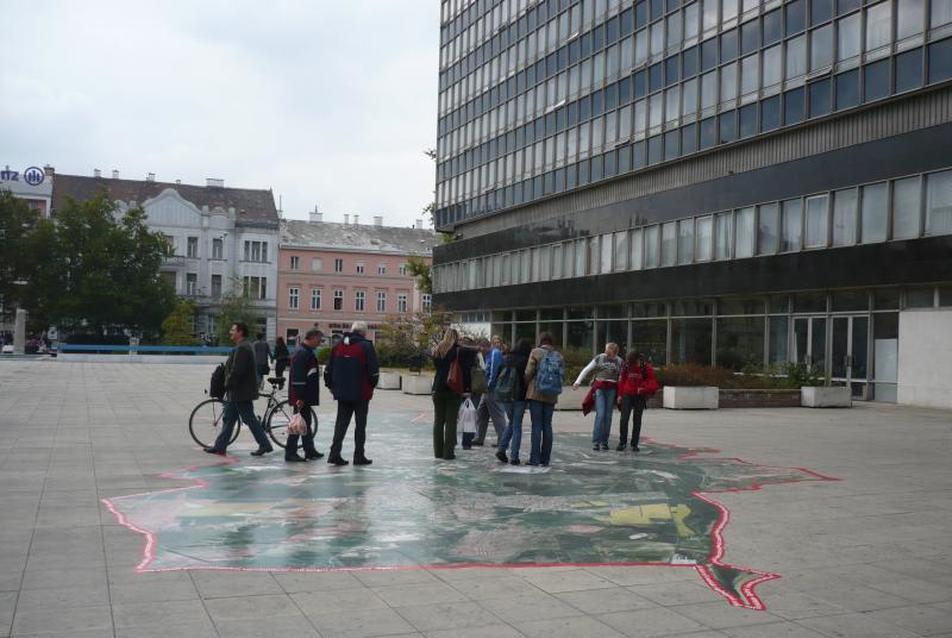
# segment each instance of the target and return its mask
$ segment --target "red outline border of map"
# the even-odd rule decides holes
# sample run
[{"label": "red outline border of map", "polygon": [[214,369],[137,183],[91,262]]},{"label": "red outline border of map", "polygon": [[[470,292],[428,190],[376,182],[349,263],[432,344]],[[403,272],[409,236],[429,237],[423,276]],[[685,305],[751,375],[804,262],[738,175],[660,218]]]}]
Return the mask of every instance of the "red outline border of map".
[{"label": "red outline border of map", "polygon": [[[764,486],[801,482],[796,479],[756,482],[746,487],[715,490],[694,491],[690,494],[717,508],[718,518],[712,530],[712,550],[705,564],[673,565],[669,563],[638,562],[497,564],[473,563],[379,567],[279,568],[220,567],[180,567],[151,569],[147,566],[155,559],[156,535],[150,530],[141,528],[131,523],[114,505],[114,501],[148,495],[181,491],[206,487],[208,483],[201,479],[194,479],[193,485],[100,499],[102,503],[114,514],[121,525],[146,537],[143,558],[135,568],[135,573],[199,570],[266,572],[319,572],[433,570],[445,570],[474,568],[507,569],[550,567],[635,567],[644,566],[694,569],[709,588],[726,599],[730,605],[759,611],[766,610],[766,605],[754,590],[759,584],[782,577],[778,573],[762,571],[722,561],[727,547],[722,533],[730,520],[730,512],[726,506],[704,494],[733,493],[761,490]],[[741,597],[721,587],[711,572],[710,566],[734,568],[757,575],[740,587]],[[798,471],[823,481],[839,481],[843,479],[822,474],[805,468],[792,466],[775,466],[749,462],[736,457],[705,457],[705,460],[728,460],[755,467],[778,468]],[[183,480],[182,475],[211,465],[195,465],[179,472],[162,473],[161,478]],[[698,448],[679,456],[680,461],[701,454],[717,454],[720,450],[710,448]],[[671,444],[658,443],[644,436],[642,441],[649,441],[658,446],[667,447],[681,447]],[[228,457],[222,464],[238,463],[238,458]]]}]

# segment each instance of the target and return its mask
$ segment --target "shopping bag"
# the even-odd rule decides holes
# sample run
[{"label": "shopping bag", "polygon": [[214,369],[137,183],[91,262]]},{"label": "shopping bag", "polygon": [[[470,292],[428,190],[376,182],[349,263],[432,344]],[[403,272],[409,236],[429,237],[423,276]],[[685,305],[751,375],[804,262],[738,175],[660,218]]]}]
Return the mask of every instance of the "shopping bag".
[{"label": "shopping bag", "polygon": [[466,398],[461,405],[458,414],[458,424],[462,433],[475,433],[477,430],[476,410],[470,398]]},{"label": "shopping bag", "polygon": [[296,435],[302,435],[307,433],[307,424],[300,413],[295,413],[291,418],[289,422],[288,429],[289,434]]}]

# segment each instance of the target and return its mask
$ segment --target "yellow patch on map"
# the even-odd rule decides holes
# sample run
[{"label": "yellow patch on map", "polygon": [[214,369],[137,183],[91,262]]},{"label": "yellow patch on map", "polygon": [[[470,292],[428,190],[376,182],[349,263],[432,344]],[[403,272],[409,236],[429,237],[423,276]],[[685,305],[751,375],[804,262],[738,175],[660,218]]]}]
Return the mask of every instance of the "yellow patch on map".
[{"label": "yellow patch on map", "polygon": [[691,513],[691,509],[687,505],[681,504],[672,507],[664,503],[650,504],[611,510],[609,520],[612,525],[621,526],[631,526],[636,527],[652,525],[660,521],[674,521],[679,536],[684,537],[695,536],[694,532],[684,523],[684,519]]}]

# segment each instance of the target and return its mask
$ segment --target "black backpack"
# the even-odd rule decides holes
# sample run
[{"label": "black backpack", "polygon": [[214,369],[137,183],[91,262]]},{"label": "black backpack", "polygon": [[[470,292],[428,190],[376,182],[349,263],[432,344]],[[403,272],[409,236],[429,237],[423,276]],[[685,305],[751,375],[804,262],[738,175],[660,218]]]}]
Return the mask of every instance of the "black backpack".
[{"label": "black backpack", "polygon": [[508,365],[502,369],[497,379],[494,390],[496,400],[502,403],[510,403],[516,400],[520,393],[521,385],[521,381],[519,373],[517,369]]},{"label": "black backpack", "polygon": [[225,364],[219,364],[212,373],[209,386],[209,395],[214,398],[219,399],[223,399],[225,394]]}]

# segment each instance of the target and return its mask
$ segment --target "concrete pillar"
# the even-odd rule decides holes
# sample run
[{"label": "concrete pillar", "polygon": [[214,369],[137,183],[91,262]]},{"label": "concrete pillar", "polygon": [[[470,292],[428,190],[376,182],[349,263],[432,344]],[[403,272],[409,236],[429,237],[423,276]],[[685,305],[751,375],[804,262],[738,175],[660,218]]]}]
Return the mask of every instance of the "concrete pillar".
[{"label": "concrete pillar", "polygon": [[27,311],[18,307],[15,316],[14,341],[14,353],[22,355],[25,351],[25,343]]}]

